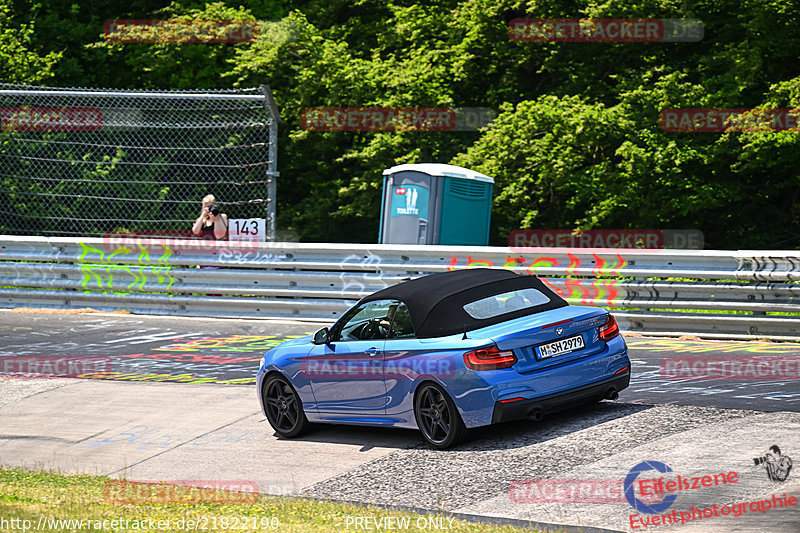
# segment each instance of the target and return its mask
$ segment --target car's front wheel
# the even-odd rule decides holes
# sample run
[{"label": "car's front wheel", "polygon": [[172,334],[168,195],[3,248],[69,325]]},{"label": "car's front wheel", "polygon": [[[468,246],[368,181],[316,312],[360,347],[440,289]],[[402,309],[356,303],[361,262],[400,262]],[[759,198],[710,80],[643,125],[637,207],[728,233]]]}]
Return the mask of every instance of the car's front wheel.
[{"label": "car's front wheel", "polygon": [[415,397],[415,417],[420,431],[429,444],[438,449],[444,449],[454,445],[463,440],[466,434],[466,428],[453,401],[441,387],[432,383],[424,383],[418,391]]},{"label": "car's front wheel", "polygon": [[309,423],[304,413],[301,401],[296,392],[286,379],[279,375],[274,374],[268,377],[263,388],[264,403],[268,422],[280,436],[290,438],[299,436],[309,428]]}]

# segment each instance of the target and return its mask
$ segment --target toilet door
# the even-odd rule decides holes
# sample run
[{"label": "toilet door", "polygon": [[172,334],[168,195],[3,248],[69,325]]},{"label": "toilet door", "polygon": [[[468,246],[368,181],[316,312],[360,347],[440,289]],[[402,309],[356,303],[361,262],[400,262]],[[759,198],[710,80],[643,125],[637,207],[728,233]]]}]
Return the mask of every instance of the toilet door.
[{"label": "toilet door", "polygon": [[391,176],[388,183],[387,202],[389,208],[388,219],[386,223],[384,243],[397,244],[431,244],[428,228],[430,200],[431,176],[419,172],[405,171]]}]

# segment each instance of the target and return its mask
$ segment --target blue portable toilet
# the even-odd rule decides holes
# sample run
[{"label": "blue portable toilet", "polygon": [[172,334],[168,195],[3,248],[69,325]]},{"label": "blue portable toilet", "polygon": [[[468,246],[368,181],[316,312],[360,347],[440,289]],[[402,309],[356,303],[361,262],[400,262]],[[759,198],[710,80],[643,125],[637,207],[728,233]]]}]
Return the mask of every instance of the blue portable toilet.
[{"label": "blue portable toilet", "polygon": [[423,163],[398,165],[383,171],[382,211],[379,235],[379,243],[390,244],[488,245],[489,237],[493,178],[465,168],[446,164]]}]

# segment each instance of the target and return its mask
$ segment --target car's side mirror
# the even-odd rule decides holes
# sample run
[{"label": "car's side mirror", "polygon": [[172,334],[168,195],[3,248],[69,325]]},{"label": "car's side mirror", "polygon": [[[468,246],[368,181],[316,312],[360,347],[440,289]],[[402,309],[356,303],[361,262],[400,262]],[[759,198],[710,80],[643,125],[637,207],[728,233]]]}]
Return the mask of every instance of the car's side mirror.
[{"label": "car's side mirror", "polygon": [[326,327],[319,330],[314,334],[313,341],[314,344],[317,345],[328,344],[328,339],[329,331],[327,327]]}]

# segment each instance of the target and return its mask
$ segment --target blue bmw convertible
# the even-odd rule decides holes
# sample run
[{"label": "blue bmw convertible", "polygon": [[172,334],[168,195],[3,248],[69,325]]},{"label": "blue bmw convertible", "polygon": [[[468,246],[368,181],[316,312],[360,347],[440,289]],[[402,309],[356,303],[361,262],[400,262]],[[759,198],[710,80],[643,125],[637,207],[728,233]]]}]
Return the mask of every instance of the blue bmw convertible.
[{"label": "blue bmw convertible", "polygon": [[543,415],[578,404],[617,398],[618,392],[630,385],[630,364],[627,348],[614,317],[603,309],[569,305],[536,277],[495,269],[471,269],[433,274],[388,287],[361,299],[330,328],[323,328],[312,335],[284,342],[266,353],[257,376],[257,390],[265,416],[278,435],[296,438],[313,423],[383,426],[419,429],[425,439],[435,448],[447,448],[464,439],[467,429],[518,419],[540,419]]}]

